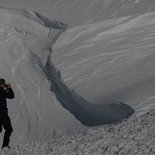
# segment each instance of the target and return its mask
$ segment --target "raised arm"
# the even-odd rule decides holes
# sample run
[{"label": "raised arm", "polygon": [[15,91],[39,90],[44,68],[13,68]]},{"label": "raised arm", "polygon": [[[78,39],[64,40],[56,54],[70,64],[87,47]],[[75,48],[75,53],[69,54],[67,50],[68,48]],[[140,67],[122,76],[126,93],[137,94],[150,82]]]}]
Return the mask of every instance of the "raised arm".
[{"label": "raised arm", "polygon": [[15,96],[13,91],[12,88],[9,88],[5,91],[4,96],[9,99],[13,99]]},{"label": "raised arm", "polygon": [[15,96],[14,97],[14,93],[12,89],[13,88],[6,88],[8,89],[4,91],[4,96],[9,99],[13,99]]},{"label": "raised arm", "polygon": [[5,85],[7,86],[5,92],[4,90],[4,94],[5,98],[12,99],[15,97],[14,94],[13,89],[12,91],[11,84],[9,83]]}]

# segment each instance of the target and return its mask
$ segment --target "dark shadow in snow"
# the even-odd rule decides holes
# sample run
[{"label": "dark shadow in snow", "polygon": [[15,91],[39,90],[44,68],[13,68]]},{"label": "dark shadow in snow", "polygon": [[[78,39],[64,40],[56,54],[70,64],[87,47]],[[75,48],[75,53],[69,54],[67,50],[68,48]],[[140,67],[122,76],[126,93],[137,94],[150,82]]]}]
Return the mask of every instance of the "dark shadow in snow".
[{"label": "dark shadow in snow", "polygon": [[129,106],[123,103],[115,103],[103,105],[100,105],[92,104],[88,102],[87,101],[72,90],[69,89],[62,81],[60,77],[60,73],[59,71],[57,72],[55,68],[51,62],[50,57],[51,56],[49,56],[45,66],[45,70],[48,80],[51,81],[51,89],[55,94],[57,98],[61,103],[63,107],[67,109],[83,124],[87,126],[95,126],[105,124],[113,123],[128,117],[134,113],[134,110]]}]

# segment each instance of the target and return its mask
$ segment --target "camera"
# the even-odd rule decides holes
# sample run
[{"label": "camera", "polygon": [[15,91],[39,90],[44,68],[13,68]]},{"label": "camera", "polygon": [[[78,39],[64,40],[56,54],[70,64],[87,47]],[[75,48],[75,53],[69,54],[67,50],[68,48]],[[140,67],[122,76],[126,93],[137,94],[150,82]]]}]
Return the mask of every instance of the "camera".
[{"label": "camera", "polygon": [[8,88],[8,84],[4,84],[6,85],[3,87]]}]

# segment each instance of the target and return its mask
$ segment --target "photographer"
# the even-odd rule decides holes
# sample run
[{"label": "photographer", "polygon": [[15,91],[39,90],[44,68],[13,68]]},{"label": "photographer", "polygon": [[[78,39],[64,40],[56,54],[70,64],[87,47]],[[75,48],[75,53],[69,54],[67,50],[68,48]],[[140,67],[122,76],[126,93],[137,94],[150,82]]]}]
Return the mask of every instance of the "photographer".
[{"label": "photographer", "polygon": [[9,143],[11,134],[13,131],[13,129],[11,123],[10,117],[8,116],[8,112],[7,103],[6,99],[13,99],[14,97],[14,93],[11,87],[10,83],[6,84],[5,79],[0,79],[0,133],[2,130],[2,126],[5,130],[4,137],[2,146],[2,150],[4,148],[10,148]]}]

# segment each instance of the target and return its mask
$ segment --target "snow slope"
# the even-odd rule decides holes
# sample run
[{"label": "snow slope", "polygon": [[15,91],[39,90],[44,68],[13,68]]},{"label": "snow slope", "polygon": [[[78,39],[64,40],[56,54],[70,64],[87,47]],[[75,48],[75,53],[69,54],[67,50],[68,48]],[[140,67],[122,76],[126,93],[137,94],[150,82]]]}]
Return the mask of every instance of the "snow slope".
[{"label": "snow slope", "polygon": [[[10,154],[69,154],[77,153],[80,154],[131,154],[154,154],[154,147],[152,147],[154,143],[154,114],[145,114],[150,111],[154,111],[155,104],[154,99],[154,41],[155,33],[154,24],[155,26],[154,11],[155,11],[154,2],[150,0],[112,0],[104,1],[96,0],[84,1],[76,0],[71,2],[70,0],[46,1],[39,0],[35,1],[27,0],[28,1],[18,0],[0,0],[2,6],[19,7],[28,9],[37,10],[53,20],[54,19],[60,20],[68,23],[71,28],[61,35],[54,46],[52,56],[52,60],[61,73],[61,77],[70,89],[74,89],[80,95],[84,97],[88,102],[104,105],[105,103],[118,102],[122,101],[128,104],[134,108],[137,112],[130,119],[117,125],[103,126],[99,129],[82,132],[78,135],[74,135],[71,137],[63,137],[59,139],[55,139],[50,143],[35,142],[19,146],[10,150]],[[41,74],[41,79],[39,84],[46,83],[41,87],[49,92],[48,98],[53,95],[49,102],[54,101],[55,105],[62,113],[61,117],[52,105],[53,111],[47,110],[42,110],[43,117],[40,113],[34,117],[34,108],[30,106],[33,112],[27,112],[34,121],[28,119],[24,127],[19,130],[19,122],[22,111],[19,115],[13,111],[14,105],[9,104],[10,113],[14,113],[19,116],[12,120],[16,126],[15,130],[21,134],[23,130],[23,135],[19,135],[19,142],[25,138],[26,143],[29,138],[26,139],[28,131],[32,131],[32,140],[43,139],[41,138],[36,138],[35,133],[39,132],[46,137],[50,138],[57,133],[67,131],[70,133],[75,130],[78,131],[84,127],[70,113],[60,106],[60,104],[53,93],[49,91],[51,83]],[[46,56],[40,55],[41,59],[41,64],[46,64],[47,60],[47,56],[51,50],[45,42],[42,42],[46,37],[40,41],[37,36],[36,42],[29,42],[28,46],[35,44],[49,50],[45,50]],[[50,126],[48,131],[53,133],[46,136],[47,126],[41,121],[36,121],[35,117],[51,120],[57,118],[58,120]],[[26,84],[24,80],[24,85],[29,86],[28,90],[32,88],[31,96],[35,95],[30,76],[31,81]],[[33,123],[41,125],[36,132],[30,128]],[[8,80],[12,82],[15,89],[18,79],[14,84],[11,76],[9,74],[3,77],[10,77]],[[32,59],[38,61],[36,57],[37,52],[41,53],[39,49],[35,49],[36,51]],[[1,48],[5,51],[14,49],[11,47],[6,50],[6,46]],[[12,34],[13,23],[8,29]],[[21,99],[25,96],[25,91],[18,91],[23,93]],[[53,130],[53,125],[61,127]],[[39,29],[37,32],[43,32],[42,36],[45,32]],[[49,113],[53,115],[57,117],[49,117]],[[24,39],[24,46],[28,43]],[[25,71],[27,70],[22,68],[20,72]],[[9,64],[10,60],[4,60]],[[3,36],[0,41],[5,40]],[[42,72],[39,66],[39,73]],[[32,27],[37,27],[34,23]],[[41,129],[45,125],[45,130]],[[75,149],[79,147],[79,152]],[[23,81],[21,80],[20,85],[22,85]],[[23,120],[26,121],[26,115]],[[16,110],[20,107],[17,105]],[[33,70],[29,72],[37,72]],[[3,74],[7,74],[4,70]],[[39,106],[40,110],[43,106]],[[22,77],[24,79],[25,73]],[[35,89],[38,88],[36,84]],[[6,51],[3,56],[7,53]]]},{"label": "snow slope", "polygon": [[138,15],[146,13],[155,11],[155,2],[152,0],[73,0],[41,0],[0,0],[0,6],[6,7],[19,8],[34,10],[43,14],[47,17],[52,20],[54,19],[57,20],[62,21],[69,24],[69,27],[73,27],[85,24],[89,24],[93,23],[107,19],[118,17],[122,17],[130,15]]},{"label": "snow slope", "polygon": [[155,12],[150,13],[138,16],[131,16],[116,18],[93,24],[79,26],[68,30],[58,40],[54,46],[53,61],[60,70],[62,74],[62,77],[69,87],[75,89],[79,94],[84,96],[89,101],[94,103],[103,105],[106,103],[120,101],[127,103],[136,110],[137,114],[144,113],[155,107],[154,99],[155,85],[155,67],[154,69],[155,61],[155,56],[154,51],[155,47],[154,43],[155,37],[155,17]]},{"label": "snow slope", "polygon": [[[47,79],[42,67],[45,65],[47,57],[50,53],[51,46],[57,36],[61,34],[62,28],[62,23],[56,22],[48,22],[40,18],[34,12],[19,10],[2,9],[1,7],[0,12],[0,63],[1,77],[5,78],[9,83],[10,81],[15,92],[15,99],[8,102],[8,106],[10,115],[12,120],[14,131],[12,135],[12,144],[14,145],[30,141],[37,139],[47,139],[52,136],[52,137],[67,133],[71,133],[79,131],[83,128],[81,124],[66,110],[61,106],[59,102],[56,98],[54,94],[50,90],[50,83]],[[56,25],[57,29],[53,29]],[[1,135],[1,142],[2,140],[2,134]]]},{"label": "snow slope", "polygon": [[[95,105],[88,102],[74,92],[68,89],[66,85],[62,82],[60,72],[57,72],[51,61],[52,47],[53,44],[61,33],[68,27],[61,22],[51,21],[39,14],[35,12],[20,10],[14,10],[1,8],[0,11],[1,48],[0,59],[1,57],[1,76],[12,82],[16,93],[15,105],[10,105],[9,109],[12,109],[11,116],[15,132],[12,139],[13,143],[21,143],[39,139],[44,140],[52,136],[52,137],[67,133],[72,133],[80,130],[85,127],[78,122],[69,112],[73,114],[82,124],[89,126],[100,125],[114,122],[127,117],[131,115],[134,111],[133,109],[123,103],[115,103],[103,105]],[[51,90],[56,94],[57,100],[51,91]],[[67,111],[61,107],[61,103],[64,108],[70,111]]]}]

